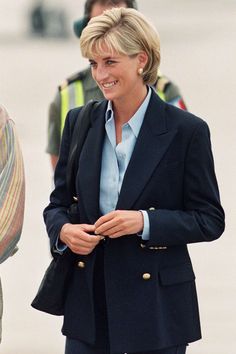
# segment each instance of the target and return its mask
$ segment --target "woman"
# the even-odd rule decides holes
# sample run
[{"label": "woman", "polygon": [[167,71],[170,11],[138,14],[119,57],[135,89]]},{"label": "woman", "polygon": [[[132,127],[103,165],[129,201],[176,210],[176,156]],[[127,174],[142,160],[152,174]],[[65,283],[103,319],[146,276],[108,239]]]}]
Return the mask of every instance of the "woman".
[{"label": "woman", "polygon": [[[16,134],[14,123],[10,119],[4,107],[0,106],[0,264],[17,251],[17,244],[21,235],[24,213],[25,191],[25,183],[23,163],[21,151],[19,145],[18,138]],[[1,341],[1,323],[3,307],[1,280],[0,281],[0,343]]]},{"label": "woman", "polygon": [[67,211],[70,205],[70,198],[66,186],[66,170],[71,136],[78,109],[69,112],[65,127],[59,161],[56,169],[55,186],[49,206],[45,210],[44,214],[52,249],[63,254],[66,247],[75,258],[72,267],[72,277],[65,300],[63,332],[66,337],[66,354],[109,353],[184,354],[188,343],[201,338],[194,274],[187,248],[188,243],[211,241],[219,238],[224,229],[224,213],[220,203],[217,182],[215,176],[208,127],[203,120],[169,105],[160,100],[152,88],[160,61],[159,39],[154,27],[139,13],[133,9],[118,8],[107,11],[102,15],[90,20],[81,37],[81,48],[83,56],[89,59],[93,76],[106,98],[94,112],[90,129],[79,159],[79,168],[75,181],[79,215],[77,224],[71,225]]}]

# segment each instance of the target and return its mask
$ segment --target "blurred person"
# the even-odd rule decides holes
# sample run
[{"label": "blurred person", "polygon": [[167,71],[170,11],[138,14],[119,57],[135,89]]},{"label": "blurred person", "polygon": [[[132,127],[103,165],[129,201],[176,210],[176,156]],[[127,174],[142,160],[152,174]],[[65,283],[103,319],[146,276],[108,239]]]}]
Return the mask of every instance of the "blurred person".
[{"label": "blurred person", "polygon": [[51,0],[46,2],[42,0],[39,0],[34,3],[29,15],[30,17],[30,28],[33,35],[44,37],[58,37],[63,38],[68,37],[67,20],[67,15],[63,6],[59,6],[57,1],[55,2]]},{"label": "blurred person", "polygon": [[136,9],[114,8],[97,17],[92,18],[82,33],[80,43],[82,55],[89,59],[92,75],[102,91],[105,98],[93,112],[89,131],[79,158],[79,170],[74,172],[77,204],[77,223],[71,224],[68,212],[71,202],[66,177],[71,138],[80,107],[73,109],[68,113],[63,134],[59,159],[55,173],[55,188],[50,197],[50,203],[43,212],[52,250],[54,257],[71,257],[70,281],[66,288],[62,334],[66,336],[66,354],[185,354],[188,343],[201,339],[199,314],[194,273],[187,247],[191,243],[212,241],[220,237],[224,229],[224,212],[221,206],[214,166],[208,125],[202,119],[166,103],[159,98],[152,85],[156,82],[160,58],[159,36],[153,26]]},{"label": "blurred person", "polygon": [[46,26],[45,13],[43,1],[40,0],[35,3],[34,4],[30,12],[30,20],[31,32],[36,35],[45,36],[46,30]]},{"label": "blurred person", "polygon": [[[25,192],[25,184],[23,162],[20,148],[13,121],[9,119],[9,117],[5,109],[0,105],[0,263],[4,262],[8,257],[13,255],[17,250],[17,246],[22,230],[24,210]],[[1,340],[1,324],[3,308],[3,301],[1,283],[1,278],[0,280],[0,342]]]},{"label": "blurred person", "polygon": [[[92,99],[101,100],[104,98],[103,94],[92,78],[90,69],[89,68],[76,73],[71,76],[60,85],[55,97],[49,108],[48,127],[48,139],[46,152],[50,154],[51,164],[54,171],[58,159],[61,137],[67,112],[71,109],[83,105]],[[74,29],[75,33],[79,39],[83,29],[87,24],[90,18],[100,15],[103,11],[112,7],[120,7],[137,8],[137,3],[133,0],[88,0],[85,2],[84,17],[74,23]],[[180,108],[186,109],[186,107],[178,87],[165,76],[160,74],[160,71],[156,81],[153,85],[156,89],[159,96],[164,100],[171,104],[175,105]]]}]

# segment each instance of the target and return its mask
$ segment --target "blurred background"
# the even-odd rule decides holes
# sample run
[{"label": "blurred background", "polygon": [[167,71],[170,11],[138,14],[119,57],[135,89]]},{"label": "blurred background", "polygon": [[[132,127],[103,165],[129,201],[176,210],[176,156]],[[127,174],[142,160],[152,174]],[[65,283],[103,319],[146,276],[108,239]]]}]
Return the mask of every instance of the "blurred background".
[{"label": "blurred background", "polygon": [[[45,1],[19,0],[0,0],[0,102],[5,106],[16,123],[24,155],[27,187],[25,221],[18,254],[1,265],[0,274],[2,279],[4,296],[3,340],[0,346],[0,354],[64,354],[64,339],[60,333],[62,319],[41,313],[32,309],[30,305],[50,258],[47,237],[42,218],[42,211],[48,202],[48,197],[52,187],[52,174],[48,156],[45,152],[46,144],[48,104],[53,98],[57,87],[66,77],[86,66],[88,61],[81,58],[78,41],[72,32],[72,22],[83,14],[84,0],[49,0]],[[235,182],[236,178],[236,119],[234,103],[236,99],[236,4],[235,0],[138,0],[139,9],[155,24],[160,34],[162,49],[162,57],[161,70],[179,86],[190,111],[206,120],[210,127],[215,162],[222,202],[226,212],[226,230],[222,238],[213,243],[191,245],[190,250],[196,274],[202,324],[203,340],[192,344],[189,348],[188,354],[232,354],[235,350],[236,308],[235,304],[236,290],[236,211],[234,198],[236,194]]]}]

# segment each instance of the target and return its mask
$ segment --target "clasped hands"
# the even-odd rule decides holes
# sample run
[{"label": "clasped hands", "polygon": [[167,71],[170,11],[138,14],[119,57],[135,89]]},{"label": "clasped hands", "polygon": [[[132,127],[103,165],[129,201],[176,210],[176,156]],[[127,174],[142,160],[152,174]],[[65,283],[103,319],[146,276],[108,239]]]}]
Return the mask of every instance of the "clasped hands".
[{"label": "clasped hands", "polygon": [[60,234],[60,240],[70,248],[74,253],[83,255],[87,255],[91,253],[96,246],[104,237],[115,238],[121,237],[126,235],[135,234],[142,232],[144,223],[143,218],[142,212],[138,211],[126,210],[115,210],[99,218],[94,225],[88,224],[72,224],[68,223],[63,225]]}]

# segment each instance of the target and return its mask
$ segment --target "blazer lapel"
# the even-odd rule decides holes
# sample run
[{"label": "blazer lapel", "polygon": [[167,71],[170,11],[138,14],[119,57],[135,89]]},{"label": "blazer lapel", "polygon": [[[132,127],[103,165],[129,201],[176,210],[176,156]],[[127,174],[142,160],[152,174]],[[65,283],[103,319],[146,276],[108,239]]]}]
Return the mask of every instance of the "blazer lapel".
[{"label": "blazer lapel", "polygon": [[107,101],[103,101],[96,109],[93,114],[92,121],[92,125],[88,133],[83,149],[81,153],[79,164],[79,169],[78,173],[77,178],[79,189],[79,197],[83,203],[89,220],[93,224],[97,220],[100,215],[99,212],[99,198],[100,180],[101,160],[104,136],[105,129],[105,125],[104,120]]},{"label": "blazer lapel", "polygon": [[167,149],[176,133],[176,131],[168,131],[166,126],[165,111],[165,104],[156,94],[152,93],[151,99],[146,113],[144,119],[134,150],[125,174],[116,209],[130,209],[141,193],[151,176],[153,172],[163,157]]}]

